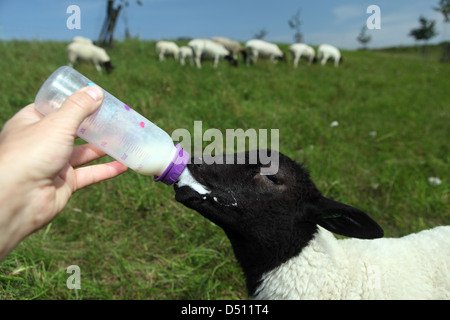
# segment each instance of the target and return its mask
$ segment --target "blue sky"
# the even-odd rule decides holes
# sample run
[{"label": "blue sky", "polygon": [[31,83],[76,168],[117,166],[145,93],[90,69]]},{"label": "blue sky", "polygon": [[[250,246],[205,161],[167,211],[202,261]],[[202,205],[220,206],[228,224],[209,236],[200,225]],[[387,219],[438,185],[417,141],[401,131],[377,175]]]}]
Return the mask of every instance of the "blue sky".
[{"label": "blue sky", "polygon": [[[268,31],[265,40],[286,43],[292,43],[294,31],[288,27],[287,20],[301,8],[302,32],[305,42],[311,44],[329,43],[342,48],[351,49],[359,47],[356,37],[370,15],[366,13],[367,6],[374,4],[381,8],[381,30],[367,30],[372,37],[369,47],[378,47],[414,44],[414,39],[408,36],[410,30],[418,26],[418,19],[421,14],[430,19],[436,20],[436,30],[439,34],[430,42],[434,43],[450,39],[450,24],[444,24],[442,15],[431,8],[437,5],[438,0],[319,0],[313,1],[291,0],[142,0],[143,6],[137,5],[135,0],[129,0],[130,4],[121,14],[115,33],[117,39],[123,38],[126,20],[133,36],[148,40],[173,39],[182,36],[208,38],[215,36],[223,36],[242,41],[250,40],[255,33],[264,28]],[[106,0],[0,0],[0,39],[55,40],[68,41],[76,35],[80,35],[94,39],[98,37],[106,12]],[[81,11],[81,30],[68,30],[66,23],[70,14],[66,13],[67,6],[78,5]]]}]

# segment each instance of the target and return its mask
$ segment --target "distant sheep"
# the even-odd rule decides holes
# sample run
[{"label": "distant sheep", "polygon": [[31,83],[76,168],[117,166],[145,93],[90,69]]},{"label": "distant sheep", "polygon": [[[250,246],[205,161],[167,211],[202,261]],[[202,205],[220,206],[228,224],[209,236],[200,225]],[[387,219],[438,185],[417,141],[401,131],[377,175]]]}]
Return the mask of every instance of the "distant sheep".
[{"label": "distant sheep", "polygon": [[72,42],[78,42],[88,44],[94,45],[93,41],[91,39],[80,36],[75,36],[72,40]]},{"label": "distant sheep", "polygon": [[286,61],[285,54],[281,51],[277,45],[272,43],[257,39],[253,39],[246,42],[245,47],[248,55],[247,62],[248,65],[250,61],[255,64],[259,58],[266,58],[270,59],[274,64],[278,60]]},{"label": "distant sheep", "polygon": [[214,59],[214,68],[217,67],[220,59],[224,59],[229,61],[233,66],[237,66],[237,60],[233,58],[228,50],[224,46],[213,41],[208,39],[194,39],[189,41],[188,45],[193,51],[195,63],[197,68],[201,68],[201,59]]},{"label": "distant sheep", "polygon": [[187,46],[181,46],[179,49],[179,55],[178,57],[180,61],[180,64],[184,66],[185,64],[185,59],[189,59],[190,60],[190,64],[192,67],[193,63],[193,53],[191,48]]},{"label": "distant sheep", "polygon": [[237,61],[238,59],[238,55],[241,54],[245,63],[247,56],[247,54],[245,48],[237,41],[230,39],[222,37],[213,37],[212,40],[222,45],[232,54],[233,58]]},{"label": "distant sheep", "polygon": [[158,41],[156,45],[156,51],[158,55],[159,59],[159,61],[164,61],[166,56],[171,56],[176,59],[178,59],[179,52],[179,48],[177,44],[175,42],[169,41]]},{"label": "distant sheep", "polygon": [[104,49],[94,45],[93,44],[82,40],[78,39],[74,42],[70,43],[67,47],[67,53],[69,62],[69,66],[73,67],[74,63],[78,60],[81,60],[93,63],[98,71],[101,72],[101,65],[106,69],[107,73],[110,73],[114,67],[113,67],[111,63],[110,58]]},{"label": "distant sheep", "polygon": [[317,55],[319,60],[321,60],[321,64],[324,65],[326,64],[327,60],[332,59],[334,62],[335,67],[338,67],[339,64],[342,63],[343,59],[342,59],[340,51],[335,47],[331,45],[325,44],[323,44],[319,46]]},{"label": "distant sheep", "polygon": [[314,49],[310,46],[302,43],[295,43],[290,46],[289,49],[293,56],[293,60],[294,68],[297,68],[298,66],[299,59],[303,57],[307,59],[308,60],[308,64],[310,65],[318,60],[315,57],[315,53]]},{"label": "distant sheep", "polygon": [[[214,164],[209,165],[201,159],[188,165],[175,186],[176,200],[193,209],[223,229],[230,241],[236,257],[243,269],[250,298],[259,299],[450,299],[450,226],[443,226],[398,238],[379,238],[383,236],[382,228],[364,212],[354,207],[324,197],[314,184],[304,167],[282,154],[272,150],[257,151],[252,156],[251,152],[235,154],[231,162],[228,154]],[[352,238],[337,240],[332,233]],[[266,170],[269,164],[276,169],[269,173]]]}]

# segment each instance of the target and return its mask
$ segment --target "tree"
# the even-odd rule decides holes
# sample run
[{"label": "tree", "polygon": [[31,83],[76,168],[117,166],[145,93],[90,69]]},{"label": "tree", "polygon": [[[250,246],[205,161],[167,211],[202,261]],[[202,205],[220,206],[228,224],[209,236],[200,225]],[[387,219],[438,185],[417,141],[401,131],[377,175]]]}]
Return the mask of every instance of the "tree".
[{"label": "tree", "polygon": [[[118,17],[123,7],[128,7],[129,3],[127,0],[120,0],[120,4],[114,9],[114,0],[107,0],[107,14],[100,33],[99,38],[97,42],[99,45],[104,46],[112,47],[114,38],[114,32],[117,20]],[[135,2],[139,5],[142,5],[142,1],[138,0]]]},{"label": "tree", "polygon": [[366,34],[367,28],[366,26],[363,26],[360,33],[359,34],[357,38],[357,41],[361,43],[363,47],[363,49],[367,49],[367,43],[371,41],[371,36]]},{"label": "tree", "polygon": [[428,20],[424,17],[422,16],[421,15],[419,19],[420,27],[416,29],[412,29],[408,35],[413,37],[418,41],[424,40],[424,44],[422,48],[422,55],[425,55],[426,47],[428,40],[437,35],[437,34],[434,28],[435,26],[435,20]]},{"label": "tree", "polygon": [[264,28],[261,29],[261,30],[254,34],[254,38],[257,39],[263,39],[268,33],[266,29]]},{"label": "tree", "polygon": [[441,12],[444,16],[444,22],[446,23],[450,22],[450,0],[440,0],[439,2],[439,6],[434,8],[436,11]]},{"label": "tree", "polygon": [[301,22],[300,18],[301,10],[299,9],[296,13],[296,14],[292,16],[290,20],[288,20],[288,24],[290,28],[295,30],[294,37],[294,41],[295,43],[299,43],[302,42],[302,35],[300,31]]},{"label": "tree", "polygon": [[[434,8],[437,11],[442,13],[444,17],[444,23],[449,23],[450,21],[450,0],[440,0],[439,2],[439,6]],[[450,62],[450,44],[447,44],[444,49],[443,53],[440,60],[442,62]]]}]

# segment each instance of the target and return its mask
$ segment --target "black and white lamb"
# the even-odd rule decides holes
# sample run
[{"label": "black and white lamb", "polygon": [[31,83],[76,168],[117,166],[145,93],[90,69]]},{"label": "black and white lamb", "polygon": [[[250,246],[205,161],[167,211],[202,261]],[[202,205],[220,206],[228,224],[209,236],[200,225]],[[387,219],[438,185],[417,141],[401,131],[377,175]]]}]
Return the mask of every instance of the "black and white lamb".
[{"label": "black and white lamb", "polygon": [[343,61],[340,50],[337,48],[331,45],[325,44],[323,44],[319,46],[317,56],[318,60],[321,60],[321,65],[324,66],[327,62],[330,59],[334,61],[334,67],[338,67],[341,62]]},{"label": "black and white lamb", "polygon": [[314,49],[310,46],[303,43],[294,43],[289,47],[289,51],[292,53],[293,59],[293,64],[295,69],[296,67],[297,69],[300,58],[306,58],[308,61],[308,65],[310,65],[315,62],[317,61]]},{"label": "black and white lamb", "polygon": [[245,42],[245,47],[247,51],[247,64],[251,63],[256,64],[258,58],[267,58],[274,63],[278,62],[278,60],[282,61],[286,61],[286,57],[283,51],[274,43],[273,43],[258,39],[253,39]]},{"label": "black and white lamb", "polygon": [[245,49],[238,41],[223,37],[213,37],[212,40],[224,46],[232,55],[235,60],[238,61],[238,55],[241,54],[243,58],[244,64],[246,61],[247,57],[247,53]]},{"label": "black and white lamb", "polygon": [[158,55],[159,59],[159,61],[164,61],[165,57],[172,56],[176,59],[180,58],[179,57],[179,47],[175,42],[171,41],[167,41],[161,40],[163,41],[158,41],[156,44],[156,51]]},{"label": "black and white lamb", "polygon": [[111,59],[104,49],[93,44],[93,42],[89,39],[78,36],[73,39],[71,43],[67,47],[67,54],[69,62],[68,65],[72,67],[77,60],[87,61],[93,63],[97,70],[101,72],[103,66],[109,74],[114,68],[111,63]]},{"label": "black and white lamb", "polygon": [[188,42],[188,46],[192,49],[193,54],[195,63],[197,68],[201,68],[201,59],[213,59],[214,61],[213,67],[217,68],[220,59],[224,59],[229,61],[232,66],[237,66],[237,60],[233,58],[230,52],[222,45],[211,40],[207,39],[193,39]]},{"label": "black and white lamb", "polygon": [[[303,166],[280,153],[277,173],[262,175],[260,170],[268,165],[249,164],[249,152],[234,156],[245,157],[245,164],[189,164],[175,187],[176,200],[193,209],[223,229],[231,242],[235,255],[243,270],[250,298],[261,299],[450,299],[450,226],[444,226],[399,238],[382,238],[383,232],[379,225],[361,210],[324,197],[312,181]],[[332,233],[343,235],[351,238],[337,240]]]}]

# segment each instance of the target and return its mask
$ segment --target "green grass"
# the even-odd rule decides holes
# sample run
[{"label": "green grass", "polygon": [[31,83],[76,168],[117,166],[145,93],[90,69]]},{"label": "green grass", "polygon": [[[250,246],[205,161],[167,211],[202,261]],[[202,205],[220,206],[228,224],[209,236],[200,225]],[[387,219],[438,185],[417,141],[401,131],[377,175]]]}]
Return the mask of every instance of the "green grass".
[{"label": "green grass", "polygon": [[[295,71],[290,64],[258,62],[257,66],[232,68],[222,61],[216,70],[207,62],[201,70],[180,66],[172,60],[158,63],[152,42],[129,41],[117,44],[110,54],[116,68],[111,75],[99,74],[91,64],[78,64],[78,70],[171,134],[176,128],[186,128],[193,134],[194,120],[203,120],[203,129],[276,129],[280,129],[280,151],[308,166],[315,182],[325,195],[363,209],[382,225],[387,236],[399,236],[449,222],[449,166],[450,64],[438,63],[439,48],[432,46],[425,60],[417,50],[359,51],[343,52],[345,63],[340,68],[302,65]],[[75,194],[62,214],[45,228],[26,239],[0,264],[0,299],[242,299],[247,298],[244,279],[227,239],[220,228],[175,201],[173,189],[130,171],[120,177],[82,190]],[[0,42],[2,77],[0,81],[0,126],[18,110],[32,101],[43,81],[59,66],[66,64],[64,42]],[[81,271],[81,290],[68,290],[66,268],[77,264]],[[426,180],[431,176],[438,176],[444,183],[434,188]],[[332,121],[339,121],[339,127],[329,127]]]}]

